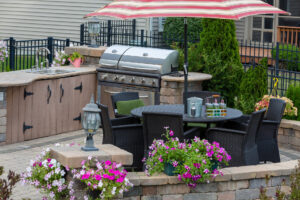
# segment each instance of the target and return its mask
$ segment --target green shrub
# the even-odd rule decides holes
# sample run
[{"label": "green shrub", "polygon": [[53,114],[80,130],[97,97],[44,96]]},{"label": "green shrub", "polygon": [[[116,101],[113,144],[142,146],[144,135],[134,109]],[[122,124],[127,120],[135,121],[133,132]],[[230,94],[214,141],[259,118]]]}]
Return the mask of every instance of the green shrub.
[{"label": "green shrub", "polygon": [[[177,18],[169,17],[171,18],[167,18],[164,25],[164,29],[163,33],[166,37],[171,39],[175,38],[179,38],[183,39],[184,33],[184,18]],[[188,28],[188,37],[189,41],[194,40],[199,38],[199,35],[202,29],[202,27],[201,18],[187,18]],[[170,41],[171,42],[167,44],[169,44],[172,42]]]},{"label": "green shrub", "polygon": [[240,93],[235,103],[235,107],[239,108],[244,113],[249,114],[253,112],[254,110],[255,105],[267,92],[267,59],[262,59],[260,63],[261,64],[255,67],[247,69],[249,70],[244,74],[244,75],[240,84]]},{"label": "green shrub", "polygon": [[[282,68],[289,70],[300,71],[300,49],[297,47],[290,44],[279,44],[278,50],[279,48],[278,57],[281,67]],[[272,55],[273,59],[276,59],[276,54],[277,52],[276,47],[272,49]]]},{"label": "green shrub", "polygon": [[300,110],[299,112],[300,106],[300,85],[289,85],[289,87],[286,94],[286,97],[293,101],[295,107],[297,107],[298,111],[297,116],[295,117],[286,116],[285,118],[289,119],[296,120],[300,121]]},{"label": "green shrub", "polygon": [[239,86],[241,78],[243,74],[243,68],[240,59],[238,42],[236,38],[235,30],[236,30],[234,22],[232,20],[216,19],[202,19],[202,23],[203,29],[200,35],[201,39],[199,45],[201,56],[198,60],[200,65],[199,69],[203,69],[203,72],[210,74],[214,77],[209,81],[205,81],[203,85],[205,90],[216,91],[221,92],[222,96],[226,98],[228,106],[234,106],[234,99],[239,93]]},{"label": "green shrub", "polygon": [[[194,44],[189,44],[188,53],[188,68],[190,72],[196,72],[203,71],[203,68],[200,62],[201,52],[198,42]],[[178,43],[170,46],[174,49],[176,49],[179,53],[179,70],[183,71],[184,59],[184,52],[182,48],[180,48]]]}]

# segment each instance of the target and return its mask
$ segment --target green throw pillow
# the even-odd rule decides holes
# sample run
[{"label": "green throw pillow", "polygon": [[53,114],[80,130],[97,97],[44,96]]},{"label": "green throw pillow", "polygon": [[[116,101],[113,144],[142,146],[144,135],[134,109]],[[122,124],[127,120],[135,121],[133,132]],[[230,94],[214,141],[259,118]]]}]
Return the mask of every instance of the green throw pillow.
[{"label": "green throw pillow", "polygon": [[144,106],[144,102],[142,100],[138,99],[134,100],[122,101],[119,101],[116,103],[118,114],[125,115],[129,115],[131,114],[131,110],[136,108]]}]

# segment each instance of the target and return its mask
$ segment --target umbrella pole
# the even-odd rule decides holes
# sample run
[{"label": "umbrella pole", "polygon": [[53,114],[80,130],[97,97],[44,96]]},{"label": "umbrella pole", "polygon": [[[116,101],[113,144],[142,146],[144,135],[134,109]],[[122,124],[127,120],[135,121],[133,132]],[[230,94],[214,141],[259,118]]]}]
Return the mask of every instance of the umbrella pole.
[{"label": "umbrella pole", "polygon": [[184,112],[186,115],[187,111],[187,100],[188,84],[188,56],[187,33],[187,18],[184,18],[184,90],[183,94],[184,106]]}]

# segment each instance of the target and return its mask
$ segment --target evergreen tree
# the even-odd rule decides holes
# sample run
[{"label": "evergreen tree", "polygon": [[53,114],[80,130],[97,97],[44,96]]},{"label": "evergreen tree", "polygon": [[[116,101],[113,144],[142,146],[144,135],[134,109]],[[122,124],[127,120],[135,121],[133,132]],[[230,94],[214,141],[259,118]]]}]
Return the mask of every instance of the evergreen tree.
[{"label": "evergreen tree", "polygon": [[202,66],[203,71],[213,76],[211,80],[204,82],[204,89],[208,90],[221,92],[221,93],[226,99],[229,106],[234,106],[234,98],[238,95],[239,91],[239,87],[240,81],[244,72],[242,65],[240,61],[238,41],[237,42],[235,30],[236,30],[234,21],[230,20],[218,19],[207,19],[202,19],[202,31],[200,37],[200,41],[199,46],[201,50],[201,54],[200,62]]}]

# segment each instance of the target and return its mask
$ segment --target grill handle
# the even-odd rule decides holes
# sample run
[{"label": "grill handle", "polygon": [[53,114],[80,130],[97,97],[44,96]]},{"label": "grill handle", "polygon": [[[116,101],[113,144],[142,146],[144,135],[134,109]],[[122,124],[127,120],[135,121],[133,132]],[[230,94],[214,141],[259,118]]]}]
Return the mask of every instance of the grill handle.
[{"label": "grill handle", "polygon": [[[141,68],[138,70],[143,70],[153,72],[153,71],[158,72],[159,72],[159,69],[147,68]],[[132,66],[122,65],[122,68],[128,68],[137,70],[137,68]]]},{"label": "grill handle", "polygon": [[[105,92],[111,94],[116,94],[121,92],[110,91],[108,90],[105,90]],[[149,98],[149,96],[139,96],[139,98]]]}]

